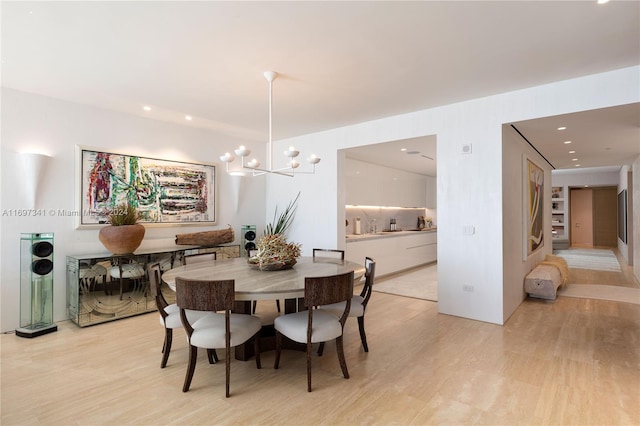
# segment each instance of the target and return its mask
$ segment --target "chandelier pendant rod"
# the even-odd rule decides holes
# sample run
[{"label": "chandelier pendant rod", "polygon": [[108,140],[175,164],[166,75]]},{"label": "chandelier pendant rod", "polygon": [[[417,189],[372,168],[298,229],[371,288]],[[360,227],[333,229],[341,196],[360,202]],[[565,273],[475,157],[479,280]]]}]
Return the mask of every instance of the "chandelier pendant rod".
[{"label": "chandelier pendant rod", "polygon": [[272,128],[272,122],[273,88],[273,82],[277,77],[277,73],[272,71],[267,71],[263,73],[265,77],[269,82],[269,124],[268,145],[267,160],[268,166],[268,170],[271,171],[273,170],[273,151]]}]

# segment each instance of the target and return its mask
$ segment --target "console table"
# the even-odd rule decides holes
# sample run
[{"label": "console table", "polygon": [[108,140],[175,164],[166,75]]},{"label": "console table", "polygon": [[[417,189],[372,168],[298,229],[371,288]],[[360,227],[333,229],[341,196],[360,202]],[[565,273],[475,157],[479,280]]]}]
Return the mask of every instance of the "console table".
[{"label": "console table", "polygon": [[[118,255],[107,253],[72,255],[66,257],[67,304],[68,316],[73,322],[82,327],[115,320],[156,310],[155,301],[148,290],[149,284],[146,269],[148,263],[159,262],[163,272],[182,265],[185,255],[215,252],[218,259],[234,258],[240,256],[240,245],[232,245],[205,247],[194,245],[176,245],[171,247],[141,250],[132,254]],[[167,299],[175,298],[174,293],[167,288]],[[112,270],[118,278],[112,277]]]}]

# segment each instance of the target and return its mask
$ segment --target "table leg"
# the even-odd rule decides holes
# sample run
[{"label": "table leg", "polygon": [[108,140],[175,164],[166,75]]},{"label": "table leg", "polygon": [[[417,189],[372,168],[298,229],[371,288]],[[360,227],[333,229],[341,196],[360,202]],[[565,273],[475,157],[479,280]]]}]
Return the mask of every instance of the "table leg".
[{"label": "table leg", "polygon": [[[275,330],[272,324],[262,326],[260,334],[260,352],[275,350]],[[251,340],[235,347],[235,360],[247,361],[255,355],[253,341]],[[285,299],[285,313],[290,313],[297,312],[299,306],[303,310],[303,298],[299,299]],[[245,314],[251,314],[252,306],[251,301],[236,301],[233,312]],[[283,345],[283,349],[289,349],[293,350],[306,351],[306,344],[301,344],[285,338],[282,340]]]}]

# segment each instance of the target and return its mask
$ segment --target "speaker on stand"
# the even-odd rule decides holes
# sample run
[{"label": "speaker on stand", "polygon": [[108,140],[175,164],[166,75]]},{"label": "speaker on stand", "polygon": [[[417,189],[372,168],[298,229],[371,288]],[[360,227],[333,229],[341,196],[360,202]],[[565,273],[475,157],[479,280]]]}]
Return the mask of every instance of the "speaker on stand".
[{"label": "speaker on stand", "polygon": [[257,249],[256,242],[256,225],[242,225],[241,230],[242,241],[241,252],[243,257],[250,257],[252,251]]},{"label": "speaker on stand", "polygon": [[53,322],[53,254],[54,250],[52,233],[33,233],[31,234],[21,234],[20,277],[20,328],[16,329],[16,335],[20,337],[35,337],[52,332],[57,331],[57,326]]}]

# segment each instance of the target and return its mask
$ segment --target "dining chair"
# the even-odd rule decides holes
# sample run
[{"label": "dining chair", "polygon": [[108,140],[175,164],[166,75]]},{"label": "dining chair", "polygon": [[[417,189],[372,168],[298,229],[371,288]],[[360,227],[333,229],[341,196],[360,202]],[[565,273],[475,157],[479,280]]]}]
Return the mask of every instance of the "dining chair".
[{"label": "dining chair", "polygon": [[[349,317],[357,317],[360,335],[364,351],[369,352],[364,325],[364,317],[367,305],[372,293],[372,288],[374,283],[376,262],[373,258],[365,257],[365,282],[360,294],[352,297],[351,302],[351,307],[349,311]],[[334,304],[319,306],[318,309],[330,312],[336,316],[340,316],[344,309],[344,302],[340,302]],[[317,354],[321,356],[324,348],[324,342],[320,344]]]},{"label": "dining chair", "polygon": [[314,261],[316,257],[323,257],[335,259],[339,259],[344,261],[345,255],[345,250],[331,249],[314,248],[312,252]]},{"label": "dining chair", "polygon": [[[254,340],[256,363],[257,369],[261,368],[260,356],[259,335],[262,325],[260,319],[252,315],[231,313],[235,300],[235,280],[188,280],[176,276],[176,298],[180,313],[183,326],[187,333],[189,345],[189,360],[182,392],[188,392],[194,374],[197,358],[197,348],[207,349],[209,363],[214,363],[213,358],[215,348],[225,348],[226,380],[226,397],[230,397],[230,374],[231,348],[244,343],[253,338]],[[194,322],[187,314],[187,310],[194,310],[207,314]]]},{"label": "dining chair", "polygon": [[[156,305],[160,315],[160,322],[165,329],[165,337],[162,351],[163,355],[161,363],[161,368],[165,368],[168,360],[172,344],[173,329],[182,328],[182,324],[179,309],[176,304],[169,304],[162,293],[161,288],[161,267],[159,263],[155,262],[148,265],[147,269],[148,271],[150,291],[155,300]],[[205,315],[197,311],[189,311],[189,316],[193,322]],[[218,361],[217,354],[213,354],[215,361]]]},{"label": "dining chair", "polygon": [[202,262],[212,261],[217,259],[217,252],[212,252],[210,253],[196,254],[184,256],[183,261],[184,265],[187,265]]},{"label": "dining chair", "polygon": [[[308,310],[280,316],[274,320],[274,327],[276,331],[276,351],[274,368],[278,370],[282,346],[282,335],[298,343],[306,343],[307,378],[308,392],[312,391],[311,380],[311,356],[312,344],[323,342],[335,339],[339,362],[345,379],[349,378],[343,347],[343,330],[345,321],[348,316],[353,294],[353,287],[354,271],[347,273],[322,277],[305,277],[304,304]],[[312,308],[313,306],[330,304],[344,301],[344,309],[340,318],[327,311]]]}]

